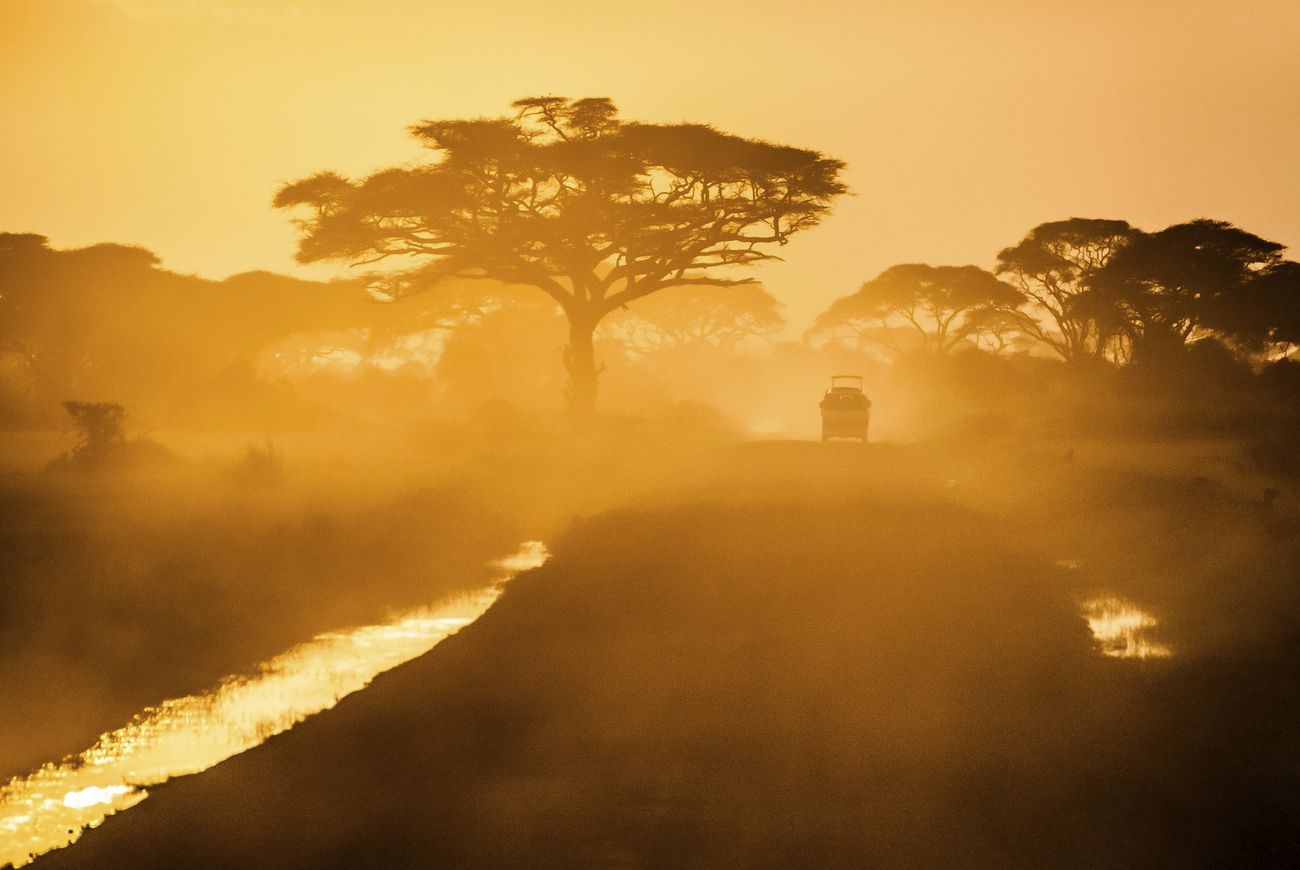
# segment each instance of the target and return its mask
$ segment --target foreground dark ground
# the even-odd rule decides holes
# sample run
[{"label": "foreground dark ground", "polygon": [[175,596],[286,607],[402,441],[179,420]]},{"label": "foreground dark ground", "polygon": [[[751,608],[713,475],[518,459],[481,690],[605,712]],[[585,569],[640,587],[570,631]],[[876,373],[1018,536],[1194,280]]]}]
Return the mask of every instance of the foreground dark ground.
[{"label": "foreground dark ground", "polygon": [[[1155,461],[1063,461],[1054,448],[1025,453],[999,445],[917,448],[758,444],[725,449],[636,499],[640,504],[577,521],[551,543],[553,562],[516,580],[496,607],[462,633],[319,717],[207,772],[160,787],[147,801],[37,864],[50,867],[589,866],[633,867],[952,866],[1282,866],[1299,861],[1300,639],[1295,526],[1287,492],[1267,506],[1253,478],[1237,478],[1205,458],[1157,474]],[[1078,611],[1079,598],[1101,592],[1130,596],[1158,616],[1173,658],[1141,662],[1100,656]],[[1057,559],[1080,560],[1083,569],[1059,568]]]}]

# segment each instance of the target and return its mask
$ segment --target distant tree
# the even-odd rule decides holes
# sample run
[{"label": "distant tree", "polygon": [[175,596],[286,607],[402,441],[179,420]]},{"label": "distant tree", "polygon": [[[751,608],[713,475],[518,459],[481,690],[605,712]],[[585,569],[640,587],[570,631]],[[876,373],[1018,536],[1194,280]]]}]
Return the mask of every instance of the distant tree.
[{"label": "distant tree", "polygon": [[94,470],[119,466],[130,463],[157,462],[173,458],[171,452],[163,446],[143,436],[128,440],[126,433],[127,410],[120,404],[111,402],[89,402],[67,401],[62,404],[81,434],[80,440],[71,450],[52,462],[50,468]]},{"label": "distant tree", "polygon": [[774,258],[771,248],[785,244],[793,234],[816,225],[845,187],[840,178],[844,164],[817,152],[734,136],[701,124],[653,124],[622,121],[610,99],[542,97],[518,100],[514,116],[487,119],[423,121],[410,130],[436,156],[428,164],[383,170],[357,182],[327,171],[284,186],[273,200],[276,207],[305,207],[298,257],[303,263],[336,258],[364,265],[394,258],[405,274],[407,293],[429,288],[450,276],[486,278],[537,289],[552,298],[566,314],[569,330],[566,354],[572,408],[586,412],[594,406],[598,376],[593,343],[594,329],[611,311],[670,286],[730,286],[746,280],[723,276],[721,270]]},{"label": "distant tree", "polygon": [[1242,346],[1260,348],[1272,339],[1284,340],[1295,317],[1296,281],[1294,267],[1282,258],[1283,245],[1268,241],[1225,222],[1202,219],[1171,226],[1154,234],[1139,234],[1088,279],[1088,291],[1076,301],[1081,316],[1113,316],[1132,344],[1134,358],[1150,357],[1181,348],[1191,339],[1213,335]]},{"label": "distant tree", "polygon": [[73,451],[74,456],[85,452],[98,453],[109,452],[123,444],[126,438],[125,425],[126,413],[124,407],[117,403],[101,402],[92,403],[69,401],[64,403],[65,408],[82,434],[81,440]]},{"label": "distant tree", "polygon": [[120,404],[108,402],[87,402],[67,401],[62,404],[80,433],[79,442],[67,453],[53,463],[51,467],[103,468],[125,459],[128,447],[125,428],[126,410]]},{"label": "distant tree", "polygon": [[1027,320],[1037,327],[1037,322],[1027,317],[1023,311],[1001,307],[985,307],[972,310],[966,318],[969,329],[968,339],[978,347],[998,354],[1028,351],[1041,341],[1040,332],[1027,324]]},{"label": "distant tree", "polygon": [[[354,361],[343,368],[363,367],[378,361],[389,367],[400,358],[417,367],[427,367],[436,348],[451,333],[479,322],[490,313],[515,303],[516,296],[494,286],[470,286],[485,283],[450,281],[436,294],[409,295],[403,291],[401,276],[386,276],[366,282],[364,295],[359,282],[349,286],[348,303],[338,313],[348,317],[319,318],[316,330],[301,322],[298,329],[282,329],[277,334],[280,339],[269,346],[269,358],[290,377],[304,376],[329,367],[329,361]],[[319,293],[321,308],[330,303],[329,293]],[[310,300],[301,300],[306,308],[311,309]]]},{"label": "distant tree", "polygon": [[[136,301],[151,297],[157,286],[157,258],[145,249],[105,243],[72,251],[52,251],[42,235],[0,233],[0,353],[14,356],[22,362],[30,388],[54,401],[95,386],[86,384],[117,350],[125,350],[139,333],[141,321],[151,321],[153,313]],[[124,308],[130,312],[125,318],[119,312]]]},{"label": "distant tree", "polygon": [[0,233],[0,378],[6,395],[24,395],[30,407],[50,419],[69,396],[112,395],[139,412],[191,396],[196,386],[233,367],[250,367],[264,348],[289,339],[308,342],[325,332],[354,333],[377,353],[413,331],[459,324],[489,302],[455,286],[438,296],[394,302],[378,287],[366,295],[362,281],[314,282],[263,272],[243,273],[218,282],[167,271],[151,251],[110,243],[72,250],[52,249],[41,235]]},{"label": "distant tree", "polygon": [[[534,409],[552,402],[565,386],[563,369],[555,365],[567,333],[566,321],[554,303],[542,294],[504,295],[479,315],[447,332],[434,372],[433,390],[440,408],[455,413],[470,413],[490,399],[506,401],[520,407]],[[441,291],[416,298],[442,295]]]},{"label": "distant tree", "polygon": [[[1018,314],[1023,331],[1050,347],[1066,360],[1104,356],[1111,342],[1115,319],[1103,311],[1088,312],[1075,304],[1080,294],[1086,291],[1091,276],[1105,265],[1138,234],[1126,221],[1072,218],[1067,220],[1044,223],[1034,228],[1017,245],[1003,249],[998,256],[996,273],[1006,278],[1028,297],[1031,309]],[[1043,325],[1034,314],[1046,317],[1049,322]]]},{"label": "distant tree", "polygon": [[633,353],[653,353],[694,348],[711,348],[730,352],[750,341],[772,339],[786,326],[780,302],[757,283],[750,283],[728,288],[689,286],[678,287],[637,302],[627,309],[621,309],[606,318],[604,332]]},{"label": "distant tree", "polygon": [[932,266],[925,264],[895,265],[862,286],[856,293],[836,300],[815,322],[809,335],[827,337],[852,337],[861,344],[881,344],[897,354],[916,346],[937,352],[946,352],[986,330],[1004,325],[990,317],[990,311],[1014,312],[1025,302],[1025,296],[1015,288],[976,266]]},{"label": "distant tree", "polygon": [[0,352],[18,357],[35,381],[40,351],[36,334],[43,321],[40,310],[44,288],[39,285],[39,276],[42,266],[46,265],[50,253],[45,236],[25,233],[0,233]]},{"label": "distant tree", "polygon": [[1248,292],[1250,319],[1247,332],[1262,336],[1266,355],[1275,358],[1288,357],[1300,343],[1300,263],[1288,260],[1273,264],[1260,271],[1252,281]]}]

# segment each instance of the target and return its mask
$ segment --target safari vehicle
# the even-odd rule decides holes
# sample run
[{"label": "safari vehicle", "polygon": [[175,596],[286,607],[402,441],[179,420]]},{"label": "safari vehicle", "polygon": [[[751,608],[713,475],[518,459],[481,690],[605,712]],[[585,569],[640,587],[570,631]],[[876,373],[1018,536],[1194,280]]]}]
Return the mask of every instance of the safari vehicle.
[{"label": "safari vehicle", "polygon": [[856,438],[865,443],[868,437],[871,403],[863,391],[863,377],[856,375],[832,375],[831,386],[826,391],[820,403],[822,422],[822,442],[833,438]]}]

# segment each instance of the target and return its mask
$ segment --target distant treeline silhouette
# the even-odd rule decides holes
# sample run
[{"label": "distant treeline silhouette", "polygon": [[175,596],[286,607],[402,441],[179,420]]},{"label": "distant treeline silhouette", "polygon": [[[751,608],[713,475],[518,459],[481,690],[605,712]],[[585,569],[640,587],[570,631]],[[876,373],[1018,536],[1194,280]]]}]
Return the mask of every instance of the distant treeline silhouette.
[{"label": "distant treeline silhouette", "polygon": [[[917,354],[946,357],[962,349],[1113,367],[1160,368],[1187,363],[1223,382],[1289,358],[1300,339],[1300,263],[1284,258],[1285,247],[1222,221],[1198,219],[1148,233],[1122,220],[1073,218],[1041,224],[997,254],[994,267],[894,265],[823,311],[801,343],[782,341],[781,303],[741,269],[766,260],[794,234],[817,225],[844,190],[841,162],[812,151],[731,136],[704,125],[623,122],[609,99],[519,99],[505,118],[421,122],[411,132],[434,153],[429,164],[384,170],[356,182],[327,171],[282,187],[273,204],[300,212],[299,260],[385,264],[352,280],[308,281],[256,271],[217,281],[167,271],[149,250],[115,244],[55,251],[40,234],[0,234],[0,427],[59,425],[64,402],[121,403],[137,418],[201,426],[277,429],[370,415],[387,419],[468,410],[496,397],[539,408],[567,393],[571,409],[591,411],[601,371],[617,369],[614,386],[640,410],[678,398],[709,401],[729,391],[728,410],[753,419],[780,405],[794,407],[832,368],[870,372]],[[1290,384],[1292,375],[1269,372],[1266,381]]]},{"label": "distant treeline silhouette", "polygon": [[[392,306],[375,301],[361,281],[307,281],[264,272],[248,272],[218,282],[165,270],[153,252],[112,243],[71,250],[53,250],[43,235],[0,234],[0,427],[61,422],[63,401],[116,401],[170,419],[226,425],[248,418],[274,425],[318,423],[325,412],[301,400],[288,385],[258,377],[258,356],[273,347],[286,370],[296,362],[289,355],[316,353],[324,336],[347,336],[363,348],[380,349],[410,333],[464,321],[481,302],[451,289]],[[303,342],[276,345],[293,336],[303,336]]]},{"label": "distant treeline silhouette", "polygon": [[[387,293],[371,279],[314,283],[258,271],[216,281],[170,272],[148,250],[112,244],[56,251],[38,234],[0,234],[0,425],[10,428],[64,426],[66,401],[122,403],[151,427],[161,420],[182,425],[261,430],[312,427],[353,417],[410,419],[466,412],[495,397],[535,408],[556,405],[565,386],[561,352],[569,331],[555,302],[493,281],[445,279],[428,293]],[[1121,221],[1073,219],[1040,225],[999,254],[994,270],[909,264],[892,267],[821,314],[802,342],[781,341],[781,304],[757,283],[671,287],[610,313],[595,335],[600,357],[618,374],[609,385],[640,408],[662,407],[673,397],[711,402],[752,419],[792,406],[833,368],[871,372],[921,354],[947,357],[963,349],[1049,361],[1052,357],[1104,367],[1196,370],[1184,383],[1215,381],[1214,392],[1233,402],[1251,368],[1268,383],[1291,384],[1300,294],[1300,266],[1282,257],[1283,248],[1225,223],[1200,219],[1148,235]],[[964,354],[965,375],[944,375],[947,383],[970,382],[982,368]],[[341,357],[365,364],[330,368]]]},{"label": "distant treeline silhouette", "polygon": [[[254,271],[218,281],[168,271],[151,251],[110,243],[72,250],[52,249],[43,235],[0,234],[0,427],[64,426],[64,403],[113,401],[130,407],[133,417],[205,427],[309,428],[352,413],[417,417],[437,412],[439,404],[467,410],[491,397],[535,396],[534,405],[556,405],[564,388],[561,352],[568,330],[554,303],[493,281],[444,280],[434,292],[389,297],[370,280],[309,281]],[[617,310],[605,319],[598,342],[603,360],[623,372],[637,360],[704,353],[717,361],[728,353],[763,347],[785,326],[780,303],[758,283],[743,283],[733,287],[683,286]]]},{"label": "distant treeline silhouette", "polygon": [[916,347],[945,352],[963,344],[1003,350],[1045,348],[1066,360],[1097,359],[1120,363],[1167,358],[1197,341],[1217,340],[1240,357],[1263,361],[1287,357],[1300,341],[1300,263],[1283,258],[1284,247],[1222,221],[1197,219],[1148,234],[1123,221],[1075,218],[1036,226],[1018,243],[999,252],[994,273],[972,266],[954,267],[907,264],[891,267],[850,295],[839,299],[817,319],[808,336],[815,340],[845,341],[896,355]]},{"label": "distant treeline silhouette", "polygon": [[[539,396],[565,394],[576,412],[592,411],[602,371],[618,368],[623,394],[670,396],[718,374],[736,352],[773,347],[821,380],[834,359],[862,372],[918,352],[972,349],[1120,365],[1171,362],[1189,348],[1255,367],[1288,358],[1300,339],[1300,263],[1284,258],[1284,247],[1220,220],[1198,219],[1148,233],[1122,220],[1073,218],[1041,224],[998,254],[993,268],[906,263],[890,267],[822,312],[799,346],[777,340],[785,325],[780,303],[746,273],[798,233],[817,226],[846,189],[842,162],[819,152],[735,136],[702,124],[654,124],[622,120],[608,98],[528,97],[502,117],[421,121],[409,130],[432,154],[428,162],[382,170],[356,181],[325,171],[281,187],[273,205],[296,211],[300,262],[339,261],[366,267],[356,279],[314,282],[256,271],[217,281],[168,272],[148,250],[111,243],[58,252],[36,234],[0,234],[0,427],[53,423],[64,401],[111,402],[196,425],[314,425],[343,415],[416,416],[434,400],[464,409],[496,396],[535,405]],[[333,366],[365,384],[322,383]]]}]

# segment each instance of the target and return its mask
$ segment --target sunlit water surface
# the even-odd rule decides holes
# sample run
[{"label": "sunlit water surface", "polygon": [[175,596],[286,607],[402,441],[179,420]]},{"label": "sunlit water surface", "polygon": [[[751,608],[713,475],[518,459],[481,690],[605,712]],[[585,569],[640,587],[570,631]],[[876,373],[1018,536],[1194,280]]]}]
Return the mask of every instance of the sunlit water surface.
[{"label": "sunlit water surface", "polygon": [[101,736],[91,748],[58,764],[48,764],[29,776],[13,779],[0,790],[0,865],[22,866],[40,854],[74,843],[85,828],[98,826],[107,816],[141,802],[149,795],[144,788],[177,776],[199,772],[259,744],[312,715],[335,705],[341,698],[366,686],[376,675],[420,655],[482,614],[499,596],[503,583],[517,572],[541,565],[548,556],[541,542],[528,542],[513,556],[498,563],[506,574],[499,584],[435,607],[412,612],[387,623],[322,635],[263,664],[255,675],[228,678],[209,693],[166,701],[139,714],[126,726]]},{"label": "sunlit water surface", "polygon": [[[1166,658],[1174,654],[1171,647],[1152,638],[1152,633],[1160,624],[1156,618],[1129,600],[1114,595],[1104,595],[1084,600],[1081,604],[1082,613],[1101,652],[1109,657],[1139,659]],[[1056,565],[1071,571],[1081,571],[1085,561],[1075,557],[1056,560]]]},{"label": "sunlit water surface", "polygon": [[1117,597],[1097,597],[1084,602],[1083,606],[1084,616],[1094,637],[1104,654],[1112,657],[1145,659],[1170,657],[1172,648],[1151,638],[1151,633],[1159,624],[1155,617],[1128,601]]}]

